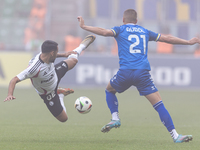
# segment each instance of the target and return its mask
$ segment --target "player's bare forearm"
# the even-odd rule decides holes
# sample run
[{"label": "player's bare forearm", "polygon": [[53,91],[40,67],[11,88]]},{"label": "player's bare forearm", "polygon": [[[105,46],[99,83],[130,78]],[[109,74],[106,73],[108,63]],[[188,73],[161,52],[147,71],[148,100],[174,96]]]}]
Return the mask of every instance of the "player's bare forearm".
[{"label": "player's bare forearm", "polygon": [[77,16],[79,17],[77,18],[79,22],[80,27],[85,30],[93,33],[98,35],[105,36],[114,36],[114,34],[110,29],[106,29],[98,27],[88,26],[84,24],[84,21],[82,17],[81,16]]},{"label": "player's bare forearm", "polygon": [[81,28],[87,31],[91,32],[98,35],[105,36],[114,36],[113,32],[111,30],[98,27],[88,26],[85,25]]},{"label": "player's bare forearm", "polygon": [[57,53],[57,56],[55,57],[65,57],[65,53]]},{"label": "player's bare forearm", "polygon": [[8,89],[8,94],[5,100],[4,99],[4,103],[5,101],[9,101],[15,99],[16,99],[13,95],[15,87],[15,85],[19,82],[20,82],[19,78],[17,77],[15,77],[10,81]]},{"label": "player's bare forearm", "polygon": [[197,43],[200,44],[200,39],[196,37],[191,39],[192,40],[185,40],[174,36],[168,35],[161,35],[161,36],[158,41],[167,43],[172,44],[188,45],[193,45]]}]

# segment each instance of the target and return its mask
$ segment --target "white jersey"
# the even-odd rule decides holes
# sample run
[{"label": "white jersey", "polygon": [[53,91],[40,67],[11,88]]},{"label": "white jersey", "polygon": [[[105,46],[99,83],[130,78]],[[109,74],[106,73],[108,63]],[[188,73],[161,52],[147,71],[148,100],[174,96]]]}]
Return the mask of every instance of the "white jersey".
[{"label": "white jersey", "polygon": [[49,94],[51,91],[55,90],[55,89],[57,85],[58,79],[57,75],[55,71],[55,68],[53,63],[48,63],[50,64],[45,63],[40,59],[40,55],[41,53],[38,54],[38,55],[29,61],[29,65],[28,68],[23,71],[19,74],[17,76],[20,80],[24,80],[30,78],[34,87],[38,93],[38,94],[43,95]]}]

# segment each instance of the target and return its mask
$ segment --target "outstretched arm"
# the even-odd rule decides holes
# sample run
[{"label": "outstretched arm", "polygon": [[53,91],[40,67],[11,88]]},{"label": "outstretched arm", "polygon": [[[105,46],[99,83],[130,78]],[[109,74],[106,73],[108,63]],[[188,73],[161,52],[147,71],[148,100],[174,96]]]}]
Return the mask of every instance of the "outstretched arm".
[{"label": "outstretched arm", "polygon": [[8,90],[8,94],[5,100],[4,99],[4,103],[5,101],[9,101],[15,99],[16,99],[13,95],[15,87],[15,85],[19,82],[20,82],[19,78],[16,76],[10,81]]},{"label": "outstretched arm", "polygon": [[185,40],[174,36],[169,35],[165,35],[161,34],[161,36],[158,41],[161,42],[163,42],[171,44],[175,44],[186,45],[193,45],[197,43],[200,44],[200,39],[196,37],[193,38],[189,40]]},{"label": "outstretched arm", "polygon": [[112,30],[108,29],[106,29],[98,27],[88,26],[84,24],[84,21],[82,17],[81,16],[77,16],[79,17],[77,18],[79,22],[80,27],[85,30],[99,35],[104,36],[114,36],[114,32],[113,34]]}]

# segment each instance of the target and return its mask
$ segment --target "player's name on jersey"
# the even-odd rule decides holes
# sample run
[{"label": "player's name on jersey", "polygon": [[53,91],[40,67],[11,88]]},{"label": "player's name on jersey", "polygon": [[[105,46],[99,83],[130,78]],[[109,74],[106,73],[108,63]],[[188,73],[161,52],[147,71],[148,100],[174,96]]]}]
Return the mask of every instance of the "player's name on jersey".
[{"label": "player's name on jersey", "polygon": [[126,30],[128,32],[136,32],[145,33],[141,28],[133,27],[127,27]]}]

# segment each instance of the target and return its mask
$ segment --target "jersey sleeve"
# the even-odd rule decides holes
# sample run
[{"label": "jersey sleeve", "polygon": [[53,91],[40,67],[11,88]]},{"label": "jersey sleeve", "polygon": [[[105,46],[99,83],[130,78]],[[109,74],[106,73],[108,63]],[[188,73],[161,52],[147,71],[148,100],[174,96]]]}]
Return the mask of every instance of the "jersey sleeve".
[{"label": "jersey sleeve", "polygon": [[18,77],[20,81],[24,80],[28,78],[30,78],[30,74],[28,70],[28,68],[26,69],[17,75],[17,77]]},{"label": "jersey sleeve", "polygon": [[120,31],[120,27],[116,26],[111,29],[114,34],[114,38],[115,37],[119,34]]},{"label": "jersey sleeve", "polygon": [[157,42],[159,40],[160,36],[160,34],[153,32],[149,30],[149,41],[156,41]]},{"label": "jersey sleeve", "polygon": [[37,73],[39,73],[35,70],[36,71],[32,71],[32,67],[33,68],[31,64],[30,66],[16,76],[21,80],[21,81],[29,78],[34,78],[32,77],[36,76]]}]

